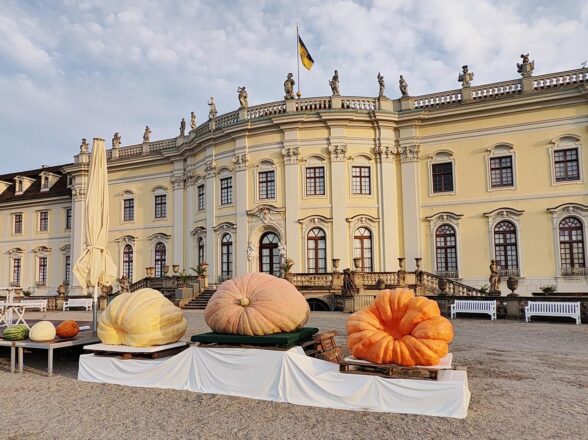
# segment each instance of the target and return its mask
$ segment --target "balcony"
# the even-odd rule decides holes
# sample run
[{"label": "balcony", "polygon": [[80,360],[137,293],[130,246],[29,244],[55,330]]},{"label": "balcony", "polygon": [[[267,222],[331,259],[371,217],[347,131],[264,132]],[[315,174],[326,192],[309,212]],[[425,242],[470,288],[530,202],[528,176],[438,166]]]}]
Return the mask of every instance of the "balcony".
[{"label": "balcony", "polygon": [[459,275],[457,270],[453,270],[449,271],[436,271],[435,273],[438,277],[442,277],[448,279],[454,279],[459,278]]},{"label": "balcony", "polygon": [[584,267],[561,267],[560,270],[561,276],[588,276],[588,268]]},{"label": "balcony", "polygon": [[500,269],[498,270],[500,278],[516,277],[520,277],[520,269],[516,268],[510,268],[506,269]]}]

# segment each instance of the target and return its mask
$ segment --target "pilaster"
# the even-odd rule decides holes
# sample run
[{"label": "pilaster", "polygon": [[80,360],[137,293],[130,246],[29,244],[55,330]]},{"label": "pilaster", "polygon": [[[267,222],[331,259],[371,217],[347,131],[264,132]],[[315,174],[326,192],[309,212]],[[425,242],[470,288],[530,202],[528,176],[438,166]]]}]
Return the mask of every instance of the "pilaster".
[{"label": "pilaster", "polygon": [[186,183],[187,213],[186,211],[187,224],[185,230],[185,235],[186,239],[185,242],[187,245],[184,249],[184,259],[182,262],[182,269],[188,270],[190,268],[196,266],[194,243],[189,235],[194,226],[195,204],[195,178],[193,174],[193,170],[189,169],[186,174]]},{"label": "pilaster", "polygon": [[374,150],[376,155],[378,174],[379,214],[380,220],[378,225],[379,227],[380,255],[380,268],[375,269],[389,272],[396,270],[396,263],[399,256],[399,242],[398,235],[400,231],[399,227],[399,208],[397,192],[397,183],[396,156],[394,149],[391,145],[377,145]]},{"label": "pilaster", "polygon": [[[330,191],[332,199],[332,235],[330,239],[333,258],[340,258],[340,268],[352,267],[352,263],[348,251],[348,244],[346,218],[347,195],[349,191],[346,175],[346,157],[347,147],[341,140],[333,137],[329,139],[330,145],[329,147],[331,168],[330,176],[331,180],[330,185]],[[329,260],[326,265],[329,266]]]},{"label": "pilaster", "polygon": [[421,250],[420,199],[420,192],[418,162],[420,153],[420,145],[417,143],[409,143],[405,144],[401,143],[399,150],[401,165],[403,220],[404,251],[403,256],[411,267],[407,267],[406,270],[413,270],[414,259],[421,256]]},{"label": "pilaster", "polygon": [[187,238],[187,233],[184,237],[184,191],[186,179],[183,169],[183,164],[181,161],[177,161],[174,165],[174,171],[171,180],[173,191],[173,255],[173,260],[168,263],[183,265],[184,247],[184,243]]},{"label": "pilaster", "polygon": [[287,253],[284,257],[292,259],[299,271],[303,266],[301,245],[305,242],[300,238],[300,226],[298,222],[300,211],[300,193],[299,152],[297,131],[293,130],[285,132],[285,139],[283,143],[282,153],[284,160],[284,189],[285,205],[287,208],[285,212],[286,230],[286,237],[281,237],[281,240],[285,240]]},{"label": "pilaster", "polygon": [[216,164],[213,158],[207,161],[205,166],[206,178],[206,183],[205,187],[206,191],[206,227],[207,231],[206,238],[206,261],[208,264],[208,274],[213,283],[216,283],[218,276],[218,263],[217,259],[218,251],[218,244],[216,240],[216,234],[214,230],[215,222],[216,200]]},{"label": "pilaster", "polygon": [[234,199],[236,203],[236,208],[237,226],[235,241],[234,266],[234,276],[245,275],[248,271],[247,262],[248,264],[247,256],[248,238],[249,234],[247,210],[249,184],[248,183],[248,166],[249,158],[247,152],[247,139],[244,137],[236,140],[236,153],[233,159],[235,174]]}]

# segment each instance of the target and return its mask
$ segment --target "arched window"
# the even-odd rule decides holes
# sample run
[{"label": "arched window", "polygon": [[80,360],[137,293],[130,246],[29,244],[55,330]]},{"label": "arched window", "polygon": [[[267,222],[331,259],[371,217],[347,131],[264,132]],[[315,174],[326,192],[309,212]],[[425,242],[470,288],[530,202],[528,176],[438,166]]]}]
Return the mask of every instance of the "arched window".
[{"label": "arched window", "polygon": [[275,276],[279,276],[281,271],[280,266],[279,238],[274,232],[266,232],[261,236],[259,246],[259,268],[260,272],[268,273]]},{"label": "arched window", "polygon": [[123,250],[123,275],[127,277],[129,283],[132,283],[133,275],[133,247],[128,243]]},{"label": "arched window", "polygon": [[232,236],[227,233],[222,236],[221,241],[221,277],[226,279],[232,277],[233,273],[233,249]]},{"label": "arched window", "polygon": [[515,226],[509,221],[501,221],[494,227],[494,239],[495,257],[497,261],[499,271],[503,271],[503,275],[510,275],[512,270],[518,270],[518,254],[516,230]]},{"label": "arched window", "polygon": [[326,273],[326,243],[325,232],[319,228],[313,228],[308,232],[307,239],[307,268],[309,273]]},{"label": "arched window", "polygon": [[164,243],[158,242],[155,247],[155,278],[159,278],[163,277],[163,268],[166,264],[166,247]]},{"label": "arched window", "polygon": [[585,248],[584,241],[583,226],[579,219],[572,217],[566,217],[559,223],[559,237],[560,255],[562,274],[573,274],[573,268],[585,268]]},{"label": "arched window", "polygon": [[354,238],[354,252],[353,254],[354,258],[361,257],[361,264],[360,268],[362,272],[373,272],[372,240],[372,235],[370,230],[364,227],[360,227],[355,231]]},{"label": "arched window", "polygon": [[453,278],[458,277],[457,268],[457,256],[456,233],[455,229],[449,225],[445,224],[438,227],[435,233],[436,257],[436,266],[438,274],[446,277]]},{"label": "arched window", "polygon": [[198,251],[198,265],[199,265],[205,262],[205,257],[204,238],[199,236],[198,241],[197,249]]}]

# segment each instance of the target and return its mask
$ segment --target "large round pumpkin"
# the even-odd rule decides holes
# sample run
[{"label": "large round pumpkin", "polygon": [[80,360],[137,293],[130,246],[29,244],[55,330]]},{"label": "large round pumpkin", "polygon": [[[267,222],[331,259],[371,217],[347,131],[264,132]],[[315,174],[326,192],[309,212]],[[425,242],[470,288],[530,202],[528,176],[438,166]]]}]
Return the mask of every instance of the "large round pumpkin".
[{"label": "large round pumpkin", "polygon": [[303,295],[289,281],[263,273],[252,273],[223,282],[209,301],[205,311],[205,321],[213,331],[218,333],[256,336],[267,335],[283,332],[292,332],[302,327],[308,320],[310,313],[309,307]]},{"label": "large round pumpkin", "polygon": [[49,321],[40,321],[33,325],[30,330],[29,334],[29,338],[33,341],[40,342],[44,342],[49,341],[55,339],[56,334],[56,330],[54,325]]},{"label": "large round pumpkin", "polygon": [[355,358],[369,361],[378,364],[390,363],[406,366],[420,365],[425,366],[437,365],[442,357],[448,354],[448,344],[453,340],[453,326],[447,319],[441,316],[437,302],[423,297],[415,297],[414,292],[408,289],[400,288],[393,290],[382,290],[371,305],[351,315],[347,320],[348,348]]},{"label": "large round pumpkin", "polygon": [[159,292],[153,289],[146,288],[133,292],[122,293],[112,300],[100,317],[97,332],[98,337],[104,344],[121,345],[127,345],[135,347],[146,347],[177,342],[186,333],[187,323],[181,310],[173,304]]},{"label": "large round pumpkin", "polygon": [[75,337],[79,332],[79,327],[76,321],[72,320],[67,320],[60,323],[56,328],[56,335],[60,338],[64,339],[71,338]]}]

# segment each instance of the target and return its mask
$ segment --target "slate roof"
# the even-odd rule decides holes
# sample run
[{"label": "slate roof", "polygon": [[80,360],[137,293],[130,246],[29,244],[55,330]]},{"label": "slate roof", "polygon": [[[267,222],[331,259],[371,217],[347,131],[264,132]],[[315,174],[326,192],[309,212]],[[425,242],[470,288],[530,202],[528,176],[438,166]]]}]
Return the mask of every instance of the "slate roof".
[{"label": "slate roof", "polygon": [[[59,196],[71,195],[71,189],[67,188],[67,176],[61,170],[66,164],[26,171],[22,171],[8,174],[0,175],[0,180],[11,184],[7,189],[0,194],[0,203],[16,201],[21,201]],[[49,172],[60,176],[56,183],[47,191],[41,192],[41,182],[40,173],[44,171]],[[23,194],[15,196],[16,183],[13,179],[17,176],[23,176],[31,178],[35,180]]]}]

